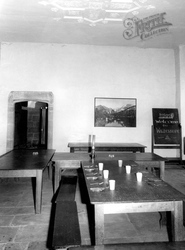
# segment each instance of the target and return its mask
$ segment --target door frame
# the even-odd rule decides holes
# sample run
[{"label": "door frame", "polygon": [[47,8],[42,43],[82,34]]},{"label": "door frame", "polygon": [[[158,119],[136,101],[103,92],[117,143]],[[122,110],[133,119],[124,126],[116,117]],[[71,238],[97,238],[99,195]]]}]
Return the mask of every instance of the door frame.
[{"label": "door frame", "polygon": [[15,104],[17,102],[31,101],[40,102],[44,102],[48,104],[48,137],[47,135],[48,141],[48,149],[52,149],[53,147],[53,103],[54,99],[53,94],[52,92],[28,91],[13,91],[9,93],[8,104],[8,115],[7,134],[7,138],[6,151],[8,152],[14,149],[14,128]]}]

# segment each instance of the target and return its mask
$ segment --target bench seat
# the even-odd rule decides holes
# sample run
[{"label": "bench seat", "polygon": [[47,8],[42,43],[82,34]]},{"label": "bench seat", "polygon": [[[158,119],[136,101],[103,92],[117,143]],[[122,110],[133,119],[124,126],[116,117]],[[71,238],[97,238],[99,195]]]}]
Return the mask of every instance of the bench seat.
[{"label": "bench seat", "polygon": [[81,244],[81,238],[79,225],[78,214],[76,203],[75,201],[67,201],[65,202],[57,202],[56,206],[55,221],[54,226],[53,241],[52,245],[54,249],[57,249],[72,246],[77,246]]},{"label": "bench seat", "polygon": [[74,201],[75,199],[76,188],[77,182],[77,176],[65,176],[65,175],[61,177],[61,179],[60,184],[58,192],[56,199],[56,203],[62,201]]},{"label": "bench seat", "polygon": [[55,202],[55,212],[54,225],[53,236],[52,247],[55,249],[59,249],[71,246],[77,246],[81,245],[81,239],[79,222],[78,217],[78,212],[76,203],[75,199],[77,180],[77,176],[72,175],[62,175],[60,185]]}]

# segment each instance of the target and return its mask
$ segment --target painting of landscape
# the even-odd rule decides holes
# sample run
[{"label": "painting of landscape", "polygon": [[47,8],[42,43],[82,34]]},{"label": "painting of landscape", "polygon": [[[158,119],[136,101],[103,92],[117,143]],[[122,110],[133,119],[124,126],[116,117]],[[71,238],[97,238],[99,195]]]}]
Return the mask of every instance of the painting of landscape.
[{"label": "painting of landscape", "polygon": [[134,98],[95,98],[95,127],[136,127],[136,99]]}]

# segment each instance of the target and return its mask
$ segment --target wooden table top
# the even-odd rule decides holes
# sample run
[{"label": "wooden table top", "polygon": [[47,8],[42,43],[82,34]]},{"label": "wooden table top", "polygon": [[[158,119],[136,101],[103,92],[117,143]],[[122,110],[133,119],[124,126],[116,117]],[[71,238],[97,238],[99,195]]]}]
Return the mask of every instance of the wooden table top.
[{"label": "wooden table top", "polygon": [[[146,171],[140,170],[143,174],[143,179],[141,183],[138,183],[136,177],[136,173],[140,169],[132,163],[134,162],[129,163],[132,167],[131,174],[126,174],[124,166],[129,162],[123,162],[124,167],[118,167],[117,161],[104,161],[104,169],[109,169],[109,179],[113,179],[116,180],[115,191],[109,191],[108,181],[104,180],[102,176],[102,172],[99,171],[95,163],[93,166],[87,162],[83,162],[82,166],[89,195],[90,201],[92,204],[101,203],[121,203],[143,202],[176,201],[185,200],[185,195],[178,191],[174,188],[162,180],[150,173]],[[92,169],[92,172],[88,171]]]},{"label": "wooden table top", "polygon": [[[95,145],[95,147],[141,147],[145,148],[147,147],[143,145],[138,143],[119,143],[103,142],[96,142]],[[91,143],[89,142],[69,142],[68,145],[68,147],[90,147],[91,145]]]},{"label": "wooden table top", "polygon": [[55,150],[49,149],[43,149],[39,150],[35,149],[34,150],[26,149],[21,150],[13,150],[7,153],[0,157],[0,170],[20,170],[39,169],[44,169],[47,165],[48,163],[51,159],[54,154]]},{"label": "wooden table top", "polygon": [[97,158],[97,160],[102,159],[107,160],[112,158],[112,159],[116,160],[120,159],[124,160],[141,161],[165,161],[165,159],[156,154],[152,153],[131,153],[119,152],[121,153],[115,152],[100,152],[102,153],[97,152],[96,155],[97,157],[95,159]]},{"label": "wooden table top", "polygon": [[62,160],[66,161],[64,160],[70,161],[68,160],[74,161],[72,160],[86,161],[90,160],[90,156],[89,153],[83,152],[85,153],[81,152],[83,153],[78,153],[62,152],[55,152],[54,157],[53,155],[52,161],[64,161]]},{"label": "wooden table top", "polygon": [[[95,155],[95,160],[116,160],[120,159],[124,160],[141,161],[165,161],[165,159],[161,157],[156,154],[152,153],[136,153],[112,152],[96,152]],[[59,152],[55,152],[55,153],[52,159],[54,161],[76,160],[82,161],[86,161],[90,160],[90,156],[89,153],[79,153]]]}]

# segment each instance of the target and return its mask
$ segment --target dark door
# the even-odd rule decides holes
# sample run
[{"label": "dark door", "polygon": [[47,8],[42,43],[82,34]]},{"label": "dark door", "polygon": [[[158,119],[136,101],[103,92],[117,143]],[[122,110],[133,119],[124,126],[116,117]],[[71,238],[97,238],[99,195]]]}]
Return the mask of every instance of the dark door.
[{"label": "dark door", "polygon": [[47,139],[48,123],[48,108],[46,107],[41,107],[40,110],[40,143],[39,143],[42,148],[47,148]]},{"label": "dark door", "polygon": [[15,111],[14,124],[15,122],[14,131],[14,148],[22,148],[26,147],[27,141],[27,111],[26,106],[27,108],[27,102],[18,102],[20,103],[15,103]]},{"label": "dark door", "polygon": [[31,149],[36,148],[47,148],[47,144],[48,124],[48,105],[47,103],[31,101],[28,101],[24,102],[20,102],[15,104],[15,118],[14,143],[14,149],[27,148]]}]

